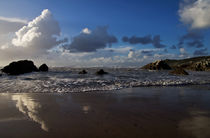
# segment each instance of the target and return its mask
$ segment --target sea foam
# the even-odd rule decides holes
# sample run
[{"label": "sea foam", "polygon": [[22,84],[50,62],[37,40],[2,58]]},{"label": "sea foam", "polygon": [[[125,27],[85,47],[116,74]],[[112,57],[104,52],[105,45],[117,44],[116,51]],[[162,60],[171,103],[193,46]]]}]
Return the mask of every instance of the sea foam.
[{"label": "sea foam", "polygon": [[124,88],[138,87],[159,86],[174,86],[191,85],[195,85],[210,84],[210,72],[192,72],[190,71],[188,76],[180,76],[170,75],[168,71],[153,71],[141,70],[136,68],[128,69],[125,68],[121,69],[112,69],[108,68],[104,70],[110,74],[101,76],[96,75],[95,72],[99,69],[95,68],[87,68],[88,74],[78,74],[78,72],[83,69],[67,68],[51,68],[49,72],[45,73],[41,72],[37,72],[16,76],[12,76],[4,75],[0,77],[0,88],[1,88],[0,92],[23,93],[21,92],[28,93],[34,92],[41,93],[45,92],[50,93],[50,92],[55,93],[78,92],[103,91],[112,90],[116,90]]}]

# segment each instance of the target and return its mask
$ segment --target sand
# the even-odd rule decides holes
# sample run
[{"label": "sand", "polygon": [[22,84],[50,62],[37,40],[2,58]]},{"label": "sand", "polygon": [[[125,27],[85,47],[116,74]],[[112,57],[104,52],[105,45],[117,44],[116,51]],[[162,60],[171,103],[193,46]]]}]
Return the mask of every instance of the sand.
[{"label": "sand", "polygon": [[92,138],[106,137],[121,138],[121,137],[134,138],[206,138],[210,137],[210,86],[204,86],[165,87],[152,87],[132,88],[114,91],[95,92],[85,93],[67,93],[63,94],[43,93],[4,93],[0,94],[0,138],[52,138],[56,137],[61,138],[73,138],[77,137]]}]

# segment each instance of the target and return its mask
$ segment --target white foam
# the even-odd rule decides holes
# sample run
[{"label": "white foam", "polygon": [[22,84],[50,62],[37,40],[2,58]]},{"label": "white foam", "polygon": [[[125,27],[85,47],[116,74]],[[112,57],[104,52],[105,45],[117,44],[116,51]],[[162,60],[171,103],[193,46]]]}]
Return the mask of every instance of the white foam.
[{"label": "white foam", "polygon": [[94,72],[98,69],[88,69],[89,74],[85,75],[78,75],[78,70],[74,69],[62,69],[45,73],[31,73],[18,76],[11,76],[3,75],[0,79],[0,84],[1,92],[14,92],[12,93],[19,92],[51,92],[56,93],[77,92],[98,91],[111,90],[115,90],[124,88],[148,86],[176,86],[185,85],[206,84],[210,84],[210,72],[188,72],[191,74],[188,76],[177,76],[169,75],[168,71],[152,72],[134,69],[128,71],[125,69],[120,71],[112,69],[107,69],[110,75],[100,76],[96,76]]}]

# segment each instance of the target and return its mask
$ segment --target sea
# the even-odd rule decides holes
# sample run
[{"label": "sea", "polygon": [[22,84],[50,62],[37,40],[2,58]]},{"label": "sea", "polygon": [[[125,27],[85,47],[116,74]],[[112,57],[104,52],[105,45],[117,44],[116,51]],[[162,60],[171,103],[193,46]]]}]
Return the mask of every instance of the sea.
[{"label": "sea", "polygon": [[[195,85],[206,85],[210,84],[210,72],[200,72],[188,71],[189,75],[187,76],[182,76],[172,75],[167,71],[156,71],[142,70],[138,68],[103,68],[109,74],[105,75],[96,75],[95,72],[102,68],[76,68],[62,67],[63,68],[53,67],[55,68],[50,68],[49,72],[39,72],[27,73],[22,75],[14,76],[10,76],[6,74],[2,74],[0,77],[0,93],[62,93],[83,92],[106,91],[115,90],[119,90],[124,88],[143,87],[149,87],[153,86],[162,87],[178,86]],[[89,74],[78,74],[78,72],[82,70],[85,69]]]}]

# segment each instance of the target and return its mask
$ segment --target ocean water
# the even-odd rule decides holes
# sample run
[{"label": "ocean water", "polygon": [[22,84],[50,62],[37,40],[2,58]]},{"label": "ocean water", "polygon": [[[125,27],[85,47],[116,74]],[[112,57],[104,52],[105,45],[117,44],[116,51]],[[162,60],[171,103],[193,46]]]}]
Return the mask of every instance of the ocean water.
[{"label": "ocean water", "polygon": [[168,71],[152,71],[142,70],[138,68],[116,68],[118,69],[110,68],[103,69],[110,74],[106,75],[100,76],[94,74],[100,68],[88,68],[85,70],[89,73],[84,75],[77,73],[83,69],[79,68],[51,68],[49,72],[37,72],[29,73],[17,76],[10,76],[3,74],[0,78],[0,93],[56,93],[79,92],[104,91],[109,90],[116,90],[124,88],[140,87],[159,86],[171,86],[194,85],[199,85],[210,84],[210,72],[197,72],[189,71],[190,76],[180,76],[170,75]]}]

